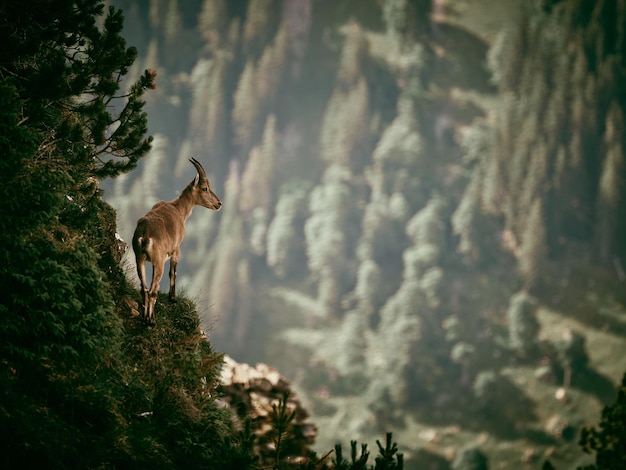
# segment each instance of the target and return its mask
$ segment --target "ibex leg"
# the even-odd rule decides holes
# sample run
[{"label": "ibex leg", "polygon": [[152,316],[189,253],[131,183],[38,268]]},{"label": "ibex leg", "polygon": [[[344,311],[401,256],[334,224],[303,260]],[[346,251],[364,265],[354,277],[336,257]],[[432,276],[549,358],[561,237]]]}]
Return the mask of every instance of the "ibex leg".
[{"label": "ibex leg", "polygon": [[176,250],[172,255],[170,261],[170,265],[169,276],[170,282],[169,299],[172,301],[176,301],[177,298],[176,293],[176,289],[175,285],[176,281],[176,268],[179,260],[180,250]]},{"label": "ibex leg", "polygon": [[151,285],[147,295],[148,299],[147,303],[148,307],[146,311],[146,318],[150,323],[154,323],[155,319],[155,307],[159,289],[160,283],[164,271],[164,267],[165,259],[159,259],[157,260],[153,259],[153,275]]},{"label": "ibex leg", "polygon": [[146,261],[146,256],[140,256],[136,258],[137,272],[140,283],[140,287],[142,295],[144,308],[144,317],[147,317],[148,313],[148,291],[146,283],[146,271],[145,267]]}]

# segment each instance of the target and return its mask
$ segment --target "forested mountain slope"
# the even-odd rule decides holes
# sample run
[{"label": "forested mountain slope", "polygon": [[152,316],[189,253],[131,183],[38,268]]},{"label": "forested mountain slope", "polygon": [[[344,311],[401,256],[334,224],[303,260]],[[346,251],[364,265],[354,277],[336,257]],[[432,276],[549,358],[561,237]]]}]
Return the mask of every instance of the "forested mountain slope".
[{"label": "forested mountain slope", "polygon": [[524,458],[534,466],[545,453],[570,464],[580,458],[573,439],[582,424],[594,422],[626,366],[624,335],[624,149],[625,7],[623,1],[563,1],[518,3],[445,1],[220,0],[120,2],[130,23],[129,37],[145,47],[139,63],[159,71],[159,87],[147,102],[155,147],[136,173],[118,178],[107,190],[107,200],[119,210],[120,229],[129,237],[137,217],[159,199],[171,199],[192,174],[187,157],[202,160],[225,207],[218,217],[195,213],[189,221],[179,272],[188,292],[198,298],[213,344],[240,360],[270,362],[295,381],[328,441],[347,435],[368,439],[391,427],[404,430],[398,440],[411,454],[427,449],[442,457],[463,444],[480,445],[493,462],[514,466]]}]

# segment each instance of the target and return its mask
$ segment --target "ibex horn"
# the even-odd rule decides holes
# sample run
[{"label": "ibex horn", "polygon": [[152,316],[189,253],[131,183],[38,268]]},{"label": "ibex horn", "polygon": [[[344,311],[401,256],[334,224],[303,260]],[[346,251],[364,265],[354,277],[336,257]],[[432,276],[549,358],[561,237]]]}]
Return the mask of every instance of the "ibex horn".
[{"label": "ibex horn", "polygon": [[195,158],[191,158],[189,161],[193,164],[197,171],[200,177],[200,181],[202,181],[206,180],[206,175],[205,171],[199,161],[198,162]]}]

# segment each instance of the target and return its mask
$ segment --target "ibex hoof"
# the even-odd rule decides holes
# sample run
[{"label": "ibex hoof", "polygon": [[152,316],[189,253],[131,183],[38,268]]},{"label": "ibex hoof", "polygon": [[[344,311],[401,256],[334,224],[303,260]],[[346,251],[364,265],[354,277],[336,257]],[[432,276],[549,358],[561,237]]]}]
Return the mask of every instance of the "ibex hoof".
[{"label": "ibex hoof", "polygon": [[175,295],[169,295],[169,301],[171,302],[175,302],[173,303],[177,302],[177,296]]}]

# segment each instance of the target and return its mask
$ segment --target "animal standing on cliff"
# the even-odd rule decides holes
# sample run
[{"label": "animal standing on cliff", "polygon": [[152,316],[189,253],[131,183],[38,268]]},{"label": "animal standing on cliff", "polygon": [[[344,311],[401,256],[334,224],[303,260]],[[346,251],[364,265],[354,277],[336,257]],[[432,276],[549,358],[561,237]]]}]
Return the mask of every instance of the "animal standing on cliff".
[{"label": "animal standing on cliff", "polygon": [[[195,206],[199,205],[216,211],[220,209],[222,204],[220,200],[211,189],[203,167],[197,160],[192,158],[190,162],[194,165],[197,171],[197,175],[184,189],[179,197],[169,202],[161,201],[154,205],[150,211],[139,219],[133,237],[132,243],[136,259],[137,271],[143,295],[144,307],[144,317],[149,323],[154,323],[154,311],[160,283],[164,272],[165,261],[170,258],[170,286],[169,297],[172,302],[176,300],[175,284],[176,268],[180,255],[180,246],[185,234],[185,223]],[[146,261],[150,261],[153,265],[152,281],[149,290],[146,283]]]}]

